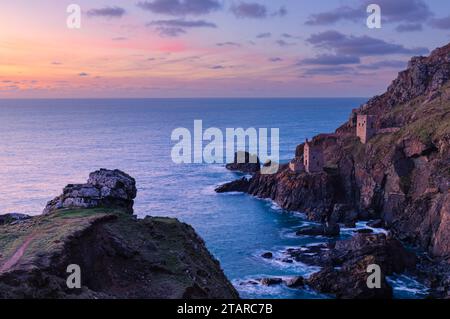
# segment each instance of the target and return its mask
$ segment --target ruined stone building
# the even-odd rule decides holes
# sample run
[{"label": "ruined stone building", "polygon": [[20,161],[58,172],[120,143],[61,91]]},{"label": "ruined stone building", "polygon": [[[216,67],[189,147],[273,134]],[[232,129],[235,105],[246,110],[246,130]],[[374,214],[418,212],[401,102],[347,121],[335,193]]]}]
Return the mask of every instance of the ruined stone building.
[{"label": "ruined stone building", "polygon": [[372,115],[363,115],[359,114],[357,117],[357,121],[356,132],[357,135],[360,139],[363,144],[364,144],[372,137],[376,134],[376,130],[375,125],[376,117]]},{"label": "ruined stone building", "polygon": [[304,163],[302,159],[298,157],[296,157],[289,163],[289,167],[291,171],[296,173],[300,173],[305,171],[305,168]]},{"label": "ruined stone building", "polygon": [[305,170],[309,173],[323,172],[322,171],[324,166],[324,160],[323,153],[322,149],[320,145],[315,145],[307,140],[306,141],[304,148],[304,164]]}]

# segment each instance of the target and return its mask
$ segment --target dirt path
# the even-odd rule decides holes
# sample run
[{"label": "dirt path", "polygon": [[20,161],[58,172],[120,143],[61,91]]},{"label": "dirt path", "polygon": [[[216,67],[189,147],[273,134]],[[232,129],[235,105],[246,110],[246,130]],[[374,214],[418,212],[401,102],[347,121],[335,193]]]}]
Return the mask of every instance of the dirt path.
[{"label": "dirt path", "polygon": [[2,265],[0,269],[0,273],[8,271],[17,264],[17,263],[24,254],[26,250],[34,238],[34,234],[32,234],[27,237],[23,243],[11,257]]}]

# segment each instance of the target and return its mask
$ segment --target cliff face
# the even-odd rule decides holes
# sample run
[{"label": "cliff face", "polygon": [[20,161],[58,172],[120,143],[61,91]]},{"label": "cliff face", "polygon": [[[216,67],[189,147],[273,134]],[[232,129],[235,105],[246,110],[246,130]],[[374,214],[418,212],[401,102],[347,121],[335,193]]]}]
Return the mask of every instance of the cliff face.
[{"label": "cliff face", "polygon": [[[450,203],[449,190],[450,168],[450,44],[431,53],[430,57],[414,57],[407,67],[389,87],[386,93],[372,99],[351,114],[349,121],[337,129],[335,133],[316,136],[312,142],[322,147],[326,166],[323,172],[314,174],[292,172],[286,164],[277,174],[268,176],[256,173],[246,186],[250,194],[274,200],[285,209],[305,211],[311,220],[322,221],[327,219],[342,222],[349,222],[359,219],[383,218],[387,226],[397,238],[427,250],[434,257],[450,258]],[[362,144],[356,134],[356,118],[358,114],[374,115],[377,133],[366,144]],[[304,143],[296,149],[296,157],[302,158]]]},{"label": "cliff face", "polygon": [[63,193],[49,202],[42,213],[46,214],[59,209],[108,207],[113,208],[120,208],[129,214],[133,214],[133,209],[134,199],[137,195],[136,182],[134,178],[119,170],[111,170],[101,169],[90,174],[88,181],[84,184],[69,184],[63,189]]},{"label": "cliff face", "polygon": [[[208,251],[203,241],[191,227],[174,219],[148,217],[139,221],[129,214],[130,207],[122,201],[125,195],[121,190],[127,185],[115,182],[125,176],[122,172],[102,170],[91,175],[87,188],[93,185],[105,190],[103,195],[81,192],[76,196],[72,191],[71,209],[47,210],[47,214],[26,219],[10,219],[0,226],[0,298],[193,298],[238,298],[237,292],[225,276],[218,262]],[[68,277],[67,268],[71,264],[79,265],[81,272],[82,289],[69,289],[66,283]],[[100,203],[108,203],[107,207],[85,208],[83,203],[91,203],[92,195]],[[92,176],[108,177],[93,182]],[[108,185],[117,192],[105,192]],[[119,203],[117,208],[110,207],[113,202]],[[76,208],[74,203],[81,203],[81,207]]]}]

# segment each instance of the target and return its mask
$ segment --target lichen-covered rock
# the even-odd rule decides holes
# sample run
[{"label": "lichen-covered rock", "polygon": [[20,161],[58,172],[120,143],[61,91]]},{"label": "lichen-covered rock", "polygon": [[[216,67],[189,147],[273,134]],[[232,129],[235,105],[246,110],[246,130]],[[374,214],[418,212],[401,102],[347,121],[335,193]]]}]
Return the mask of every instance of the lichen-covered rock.
[{"label": "lichen-covered rock", "polygon": [[91,173],[86,184],[70,184],[65,187],[62,194],[49,202],[44,210],[44,214],[60,209],[87,208],[96,208],[100,207],[111,208],[120,208],[133,215],[133,206],[137,191],[135,179],[120,170],[111,170],[101,169],[98,171]]}]

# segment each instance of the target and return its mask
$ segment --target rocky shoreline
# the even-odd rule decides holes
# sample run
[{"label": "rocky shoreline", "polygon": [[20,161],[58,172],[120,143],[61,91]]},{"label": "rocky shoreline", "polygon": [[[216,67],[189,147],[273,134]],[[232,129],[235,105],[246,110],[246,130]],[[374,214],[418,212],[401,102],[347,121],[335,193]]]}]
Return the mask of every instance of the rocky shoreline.
[{"label": "rocky shoreline", "polygon": [[[34,217],[16,214],[0,216],[0,299],[21,299],[25,298],[54,299],[114,299],[119,298],[170,299],[195,299],[199,298],[232,299],[239,298],[238,293],[225,276],[218,261],[209,253],[204,242],[190,226],[172,218],[147,217],[139,221],[133,215],[133,201],[136,195],[136,183],[132,177],[118,170],[102,170],[91,173],[86,184],[68,185],[60,196],[49,202],[42,215]],[[81,272],[81,288],[71,289],[66,282],[70,274],[67,270],[68,265],[79,265]]]},{"label": "rocky shoreline", "polygon": [[[404,245],[414,247],[417,252],[415,267],[408,267],[431,288],[431,297],[450,298],[450,127],[450,44],[432,52],[429,57],[416,57],[411,60],[407,70],[403,71],[383,95],[375,97],[359,108],[353,111],[348,121],[331,134],[321,134],[297,147],[294,160],[289,164],[282,165],[276,174],[268,176],[255,171],[250,179],[242,179],[217,187],[217,192],[244,192],[257,197],[271,199],[285,210],[305,212],[309,220],[319,222],[323,225],[299,230],[298,235],[314,235],[337,236],[339,225],[348,226],[362,220],[372,220],[389,231],[388,238]],[[317,290],[332,293],[341,298],[376,297],[369,294],[362,289],[356,296],[349,291],[345,294],[340,290],[346,286],[353,287],[358,280],[358,271],[348,271],[354,267],[359,269],[370,260],[379,260],[363,248],[360,259],[351,258],[336,265],[343,270],[326,269],[314,276],[314,286]],[[320,153],[318,164],[324,163],[323,167],[309,171],[307,158]],[[359,136],[361,129],[370,122],[371,130]],[[389,297],[388,283],[385,283],[383,297]],[[359,234],[356,238],[363,236],[370,238],[374,234]],[[387,254],[382,261],[392,259],[393,255]],[[338,253],[339,249],[332,247],[333,253]],[[389,275],[391,269],[387,267],[384,271]],[[379,244],[370,244],[371,249]],[[314,147],[314,154],[309,150]],[[387,250],[389,245],[381,249]],[[382,239],[376,238],[375,243]]]}]

